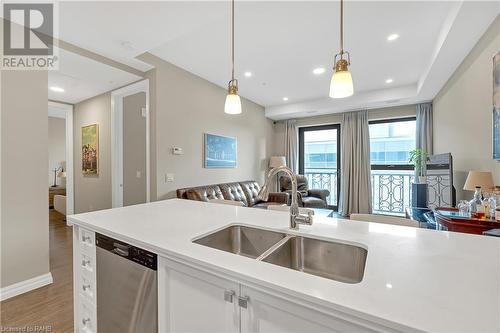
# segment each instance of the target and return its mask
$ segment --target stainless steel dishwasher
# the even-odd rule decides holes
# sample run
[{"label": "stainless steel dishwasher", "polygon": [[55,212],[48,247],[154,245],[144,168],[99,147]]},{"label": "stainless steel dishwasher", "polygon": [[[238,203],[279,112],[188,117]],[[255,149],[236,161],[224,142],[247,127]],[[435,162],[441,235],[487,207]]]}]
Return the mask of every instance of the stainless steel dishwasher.
[{"label": "stainless steel dishwasher", "polygon": [[97,332],[102,333],[126,332],[143,333],[158,332],[157,295],[157,255],[148,251],[138,248],[117,240],[100,234],[96,234],[97,276]]}]

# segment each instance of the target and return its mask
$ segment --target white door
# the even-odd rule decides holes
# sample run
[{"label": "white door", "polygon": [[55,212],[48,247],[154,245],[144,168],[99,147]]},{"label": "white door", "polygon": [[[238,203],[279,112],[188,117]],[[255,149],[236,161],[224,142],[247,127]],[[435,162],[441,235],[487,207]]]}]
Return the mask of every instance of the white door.
[{"label": "white door", "polygon": [[165,259],[160,259],[159,274],[159,332],[188,332],[193,333],[200,332],[209,332],[220,333],[224,332],[237,333],[240,327],[239,310],[237,299],[239,292],[239,284],[206,273]]},{"label": "white door", "polygon": [[340,319],[326,315],[320,312],[292,302],[260,292],[254,289],[245,286],[241,286],[241,297],[248,297],[247,308],[241,308],[241,333],[271,333],[284,332],[288,333],[319,332],[373,332],[370,330]]}]

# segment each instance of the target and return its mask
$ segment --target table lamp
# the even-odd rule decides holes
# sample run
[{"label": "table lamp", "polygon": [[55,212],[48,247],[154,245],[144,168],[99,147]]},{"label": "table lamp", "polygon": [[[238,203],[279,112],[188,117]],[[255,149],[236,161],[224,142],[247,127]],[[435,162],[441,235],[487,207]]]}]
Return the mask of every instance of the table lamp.
[{"label": "table lamp", "polygon": [[473,199],[470,201],[471,207],[471,213],[476,211],[477,204],[481,204],[482,197],[482,190],[491,190],[494,186],[492,174],[491,172],[483,171],[469,171],[466,181],[464,185],[463,190],[470,191],[475,191]]},{"label": "table lamp", "polygon": [[[286,166],[286,157],[284,156],[271,156],[269,162],[269,168],[271,169],[282,166]],[[279,184],[279,174],[276,176],[277,180],[277,189],[278,193],[280,191]]]}]

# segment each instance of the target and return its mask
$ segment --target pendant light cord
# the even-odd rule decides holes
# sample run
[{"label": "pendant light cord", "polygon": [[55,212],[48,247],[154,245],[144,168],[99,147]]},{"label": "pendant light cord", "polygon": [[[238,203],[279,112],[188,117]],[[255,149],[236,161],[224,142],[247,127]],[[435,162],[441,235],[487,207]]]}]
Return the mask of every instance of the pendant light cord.
[{"label": "pendant light cord", "polygon": [[343,0],[340,0],[340,54],[343,54],[343,39],[344,35],[343,30]]},{"label": "pendant light cord", "polygon": [[232,11],[231,31],[231,35],[232,35],[231,39],[232,55],[231,53],[232,59],[232,71],[231,78],[232,76],[232,81],[234,81],[234,57],[235,59],[234,52],[234,1],[236,0],[232,0],[231,13]]}]

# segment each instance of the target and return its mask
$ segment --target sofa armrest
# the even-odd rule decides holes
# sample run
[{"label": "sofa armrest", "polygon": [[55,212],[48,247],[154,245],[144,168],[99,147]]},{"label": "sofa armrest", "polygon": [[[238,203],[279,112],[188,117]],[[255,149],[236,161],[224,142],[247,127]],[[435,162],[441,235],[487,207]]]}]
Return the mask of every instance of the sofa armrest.
[{"label": "sofa armrest", "polygon": [[322,200],[326,201],[327,198],[330,194],[329,190],[323,189],[309,189],[308,193],[310,197],[311,196],[322,199]]},{"label": "sofa armrest", "polygon": [[269,194],[269,197],[267,202],[270,202],[282,204],[288,204],[289,198],[289,194],[285,192],[273,192]]}]

